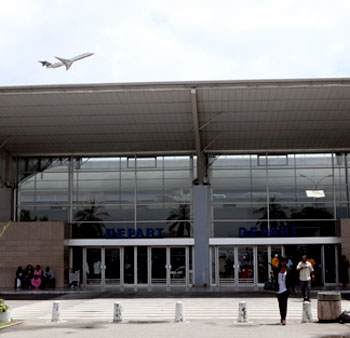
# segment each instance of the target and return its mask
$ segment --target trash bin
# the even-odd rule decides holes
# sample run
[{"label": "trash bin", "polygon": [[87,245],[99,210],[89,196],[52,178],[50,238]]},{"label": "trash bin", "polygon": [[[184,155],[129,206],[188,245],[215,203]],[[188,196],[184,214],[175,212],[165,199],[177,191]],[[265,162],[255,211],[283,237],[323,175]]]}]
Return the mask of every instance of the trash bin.
[{"label": "trash bin", "polygon": [[341,296],[340,292],[319,292],[317,296],[318,302],[318,318],[320,322],[325,321],[329,322],[332,321],[337,321],[342,312],[341,307]]}]

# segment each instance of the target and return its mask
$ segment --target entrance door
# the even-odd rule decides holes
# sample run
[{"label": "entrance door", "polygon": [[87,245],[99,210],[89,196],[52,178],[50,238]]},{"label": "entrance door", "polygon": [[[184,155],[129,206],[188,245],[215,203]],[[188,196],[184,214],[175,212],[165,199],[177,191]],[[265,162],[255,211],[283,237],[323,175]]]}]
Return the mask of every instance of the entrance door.
[{"label": "entrance door", "polygon": [[238,276],[238,284],[241,285],[254,285],[255,266],[254,261],[254,247],[247,247],[239,246],[238,249],[238,263],[239,267]]},{"label": "entrance door", "polygon": [[169,266],[167,258],[167,248],[163,247],[152,247],[151,250],[151,284],[154,285],[166,285],[167,283],[167,278],[168,270]]},{"label": "entrance door", "polygon": [[187,275],[187,270],[188,272],[186,261],[187,263],[186,254],[186,248],[184,247],[172,247],[174,248],[170,248],[170,284],[173,285],[184,285],[188,284],[186,282],[188,278]]},{"label": "entrance door", "polygon": [[120,285],[121,278],[120,277],[121,273],[120,254],[120,249],[118,248],[105,248],[105,285]]},{"label": "entrance door", "polygon": [[86,251],[86,257],[84,269],[85,271],[85,276],[86,284],[89,285],[101,285],[102,281],[102,267],[103,269],[102,261],[102,252],[101,254],[102,249],[100,248],[87,248]]},{"label": "entrance door", "polygon": [[123,273],[124,281],[124,285],[128,286],[136,284],[135,283],[135,251],[133,246],[129,246],[131,247],[126,247],[124,248]]},{"label": "entrance door", "polygon": [[218,284],[221,285],[229,285],[234,286],[235,284],[235,248],[233,247],[219,247],[218,250]]}]

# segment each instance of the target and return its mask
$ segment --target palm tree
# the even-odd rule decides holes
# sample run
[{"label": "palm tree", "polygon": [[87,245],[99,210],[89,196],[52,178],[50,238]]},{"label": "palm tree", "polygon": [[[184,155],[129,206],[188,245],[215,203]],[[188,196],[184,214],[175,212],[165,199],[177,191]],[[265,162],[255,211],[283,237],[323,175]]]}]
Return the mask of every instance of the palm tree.
[{"label": "palm tree", "polygon": [[277,229],[278,227],[285,226],[286,222],[282,220],[284,220],[288,218],[285,211],[289,208],[283,207],[277,203],[278,201],[276,197],[271,197],[269,201],[269,207],[265,206],[255,210],[254,211],[255,214],[262,214],[262,216],[258,219],[262,220],[257,222],[257,225],[260,225],[260,227],[267,227],[268,225],[268,215],[270,220],[270,225],[271,227],[275,227]]},{"label": "palm tree", "polygon": [[[79,224],[78,225],[78,234],[83,237],[88,238],[100,237],[104,236],[105,226],[103,223],[103,219],[100,217],[105,217],[109,216],[109,213],[105,211],[100,210],[105,208],[97,203],[95,199],[90,201],[90,205],[84,209],[77,211],[73,219],[78,222],[84,222]],[[95,223],[84,223],[86,222],[97,222]]]},{"label": "palm tree", "polygon": [[[168,226],[169,224],[169,232],[171,233],[175,233],[175,229],[177,228],[176,232],[176,236],[179,237],[185,237],[190,236],[190,229],[191,227],[189,219],[190,219],[190,209],[189,205],[185,204],[180,204],[177,208],[173,208],[170,213],[170,214],[167,219],[167,220],[171,222],[167,222]],[[185,230],[186,228],[187,235],[185,234]]]}]

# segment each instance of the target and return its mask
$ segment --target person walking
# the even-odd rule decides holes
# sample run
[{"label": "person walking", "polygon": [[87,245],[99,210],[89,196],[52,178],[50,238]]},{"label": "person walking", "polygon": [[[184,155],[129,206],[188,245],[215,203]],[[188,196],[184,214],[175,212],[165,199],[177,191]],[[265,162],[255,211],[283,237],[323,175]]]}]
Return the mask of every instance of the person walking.
[{"label": "person walking", "polygon": [[291,291],[295,295],[295,291],[292,274],[290,270],[287,266],[288,258],[283,256],[280,260],[280,263],[278,267],[273,269],[271,273],[272,280],[273,280],[276,286],[276,295],[278,300],[279,308],[281,319],[281,324],[286,326],[287,305],[288,299]]},{"label": "person walking", "polygon": [[310,301],[310,296],[311,280],[314,280],[314,271],[313,267],[311,263],[307,261],[307,257],[305,254],[303,257],[302,255],[302,260],[298,263],[297,268],[298,273],[299,271],[299,277],[302,294],[304,301]]}]

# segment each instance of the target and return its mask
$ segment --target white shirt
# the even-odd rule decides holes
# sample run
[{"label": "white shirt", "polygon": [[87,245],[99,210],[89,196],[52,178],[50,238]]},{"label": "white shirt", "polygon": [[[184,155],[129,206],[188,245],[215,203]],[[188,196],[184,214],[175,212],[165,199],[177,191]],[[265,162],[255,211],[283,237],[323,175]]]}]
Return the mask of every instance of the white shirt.
[{"label": "white shirt", "polygon": [[304,267],[307,267],[299,271],[299,276],[300,281],[307,281],[311,280],[311,272],[315,271],[314,270],[311,263],[307,261],[308,262],[304,263],[301,260],[297,266],[297,270]]},{"label": "white shirt", "polygon": [[93,268],[94,274],[100,274],[101,272],[101,263],[102,262],[98,261],[93,264]]},{"label": "white shirt", "polygon": [[286,282],[287,274],[286,270],[284,273],[278,273],[278,279],[279,287],[279,291],[277,293],[279,294],[284,292],[287,291]]}]

